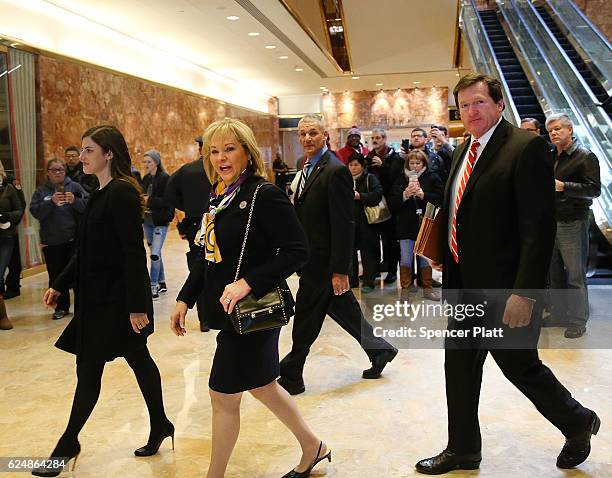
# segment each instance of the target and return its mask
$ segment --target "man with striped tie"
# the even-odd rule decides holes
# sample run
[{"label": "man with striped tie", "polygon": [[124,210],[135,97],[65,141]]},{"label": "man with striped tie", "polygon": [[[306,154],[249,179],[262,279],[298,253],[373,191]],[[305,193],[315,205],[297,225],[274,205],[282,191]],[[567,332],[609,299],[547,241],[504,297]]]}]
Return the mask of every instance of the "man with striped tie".
[{"label": "man with striped tie", "polygon": [[444,262],[431,266],[443,271],[443,286],[454,303],[472,304],[473,296],[501,291],[494,304],[487,304],[483,319],[449,319],[448,332],[466,330],[479,323],[497,323],[507,338],[523,332],[534,341],[510,348],[504,341],[446,340],[445,369],[448,416],[448,443],[444,452],[416,463],[417,471],[427,474],[442,474],[455,469],[478,469],[481,459],[481,438],[478,417],[478,407],[484,361],[489,352],[504,374],[567,439],[557,459],[558,468],[571,468],[583,462],[589,454],[591,436],[598,432],[600,421],[596,414],[578,403],[539,358],[537,348],[541,304],[534,300],[545,287],[555,234],[554,177],[547,144],[542,138],[513,126],[502,117],[504,106],[501,85],[497,79],[481,74],[469,74],[461,79],[453,91],[463,124],[472,137],[455,150],[441,212],[448,229],[439,236]]},{"label": "man with striped tie", "polygon": [[397,350],[381,338],[375,337],[371,327],[365,319],[349,285],[349,273],[353,248],[354,232],[354,200],[353,181],[348,168],[327,149],[325,129],[321,120],[316,116],[307,115],[298,122],[298,135],[305,154],[304,164],[296,186],[294,202],[298,216],[308,238],[310,258],[302,270],[297,295],[292,334],[293,343],[291,352],[280,362],[280,383],[292,396],[304,392],[303,368],[311,347],[320,333],[326,315],[328,315],[360,343],[373,366],[362,373],[363,378],[372,379],[380,378],[383,368],[397,355]]}]

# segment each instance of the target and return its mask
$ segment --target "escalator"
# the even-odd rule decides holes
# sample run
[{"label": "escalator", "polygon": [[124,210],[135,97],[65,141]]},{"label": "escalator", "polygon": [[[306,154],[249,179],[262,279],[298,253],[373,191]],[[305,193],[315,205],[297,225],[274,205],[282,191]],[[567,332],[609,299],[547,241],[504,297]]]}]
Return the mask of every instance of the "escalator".
[{"label": "escalator", "polygon": [[601,103],[608,99],[608,93],[592,72],[578,52],[574,47],[556,22],[543,5],[535,6],[538,13],[565,52],[580,74],[584,79],[595,96]]},{"label": "escalator", "polygon": [[479,12],[481,21],[501,70],[501,72],[509,88],[510,94],[520,118],[530,117],[536,119],[543,125],[545,121],[545,115],[518,59],[499,20],[495,11],[488,10]]}]

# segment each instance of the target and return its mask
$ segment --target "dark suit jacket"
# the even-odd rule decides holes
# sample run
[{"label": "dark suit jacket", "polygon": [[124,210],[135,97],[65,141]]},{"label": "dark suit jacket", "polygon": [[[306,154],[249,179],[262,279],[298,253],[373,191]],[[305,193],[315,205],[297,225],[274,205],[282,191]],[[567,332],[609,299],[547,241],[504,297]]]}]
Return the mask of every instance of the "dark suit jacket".
[{"label": "dark suit jacket", "polygon": [[449,179],[446,185],[442,212],[444,223],[440,246],[445,253],[443,283],[445,288],[484,289],[544,289],[553,247],[556,227],[555,219],[554,178],[548,147],[543,139],[513,126],[503,118],[478,159],[467,185],[457,214],[457,239],[460,265],[456,266],[448,246],[448,216],[451,188],[469,144],[467,141],[455,150]]},{"label": "dark suit jacket", "polygon": [[244,278],[251,287],[254,295],[259,298],[272,290],[279,285],[287,287],[285,279],[300,268],[308,259],[308,253],[305,234],[296,216],[294,209],[283,191],[259,177],[251,176],[244,183],[228,207],[218,213],[215,219],[215,235],[223,260],[217,264],[205,260],[203,251],[199,254],[177,299],[187,303],[190,308],[194,306],[201,293],[204,297],[204,317],[211,328],[229,331],[233,330],[230,319],[223,309],[219,300],[226,285],[234,282],[235,275],[248,219],[252,199],[257,184],[263,184],[258,193],[253,213],[249,235],[242,262],[239,278]]},{"label": "dark suit jacket", "polygon": [[354,237],[354,194],[352,177],[347,167],[332,154],[326,151],[311,172],[301,195],[294,200],[298,216],[306,232],[310,251],[310,259],[302,270],[302,277],[330,280],[332,273],[336,273],[348,275],[353,247]]}]

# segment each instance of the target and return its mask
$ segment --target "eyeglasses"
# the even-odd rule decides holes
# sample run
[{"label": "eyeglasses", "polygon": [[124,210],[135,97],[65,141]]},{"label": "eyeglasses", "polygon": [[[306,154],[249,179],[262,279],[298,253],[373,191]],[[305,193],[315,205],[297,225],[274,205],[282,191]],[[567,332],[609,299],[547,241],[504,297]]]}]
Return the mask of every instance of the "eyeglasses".
[{"label": "eyeglasses", "polygon": [[57,174],[64,173],[65,171],[65,169],[61,168],[52,168],[47,170],[49,171],[49,172]]}]

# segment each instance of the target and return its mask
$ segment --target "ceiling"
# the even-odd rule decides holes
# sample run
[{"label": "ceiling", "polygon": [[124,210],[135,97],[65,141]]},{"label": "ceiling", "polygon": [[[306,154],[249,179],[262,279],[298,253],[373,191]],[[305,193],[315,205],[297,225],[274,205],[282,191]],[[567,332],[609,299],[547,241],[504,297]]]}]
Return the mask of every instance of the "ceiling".
[{"label": "ceiling", "polygon": [[[353,69],[352,75],[341,73],[330,57],[305,31],[279,0],[45,0],[49,3],[188,61],[240,82],[260,92],[276,97],[317,94],[323,85],[332,91],[372,89],[390,88],[420,86],[452,86],[456,81],[457,70],[452,68],[457,16],[457,0],[343,0],[345,23]],[[227,16],[238,16],[237,21],[226,20]],[[267,44],[276,48],[266,50]],[[253,31],[259,36],[248,36]],[[296,66],[304,71],[295,71]],[[355,81],[351,76],[360,76]]]}]

